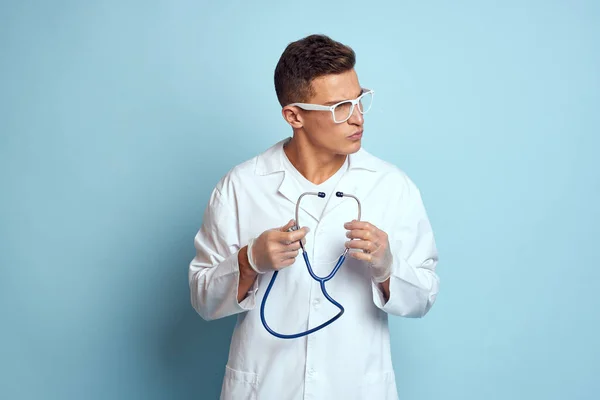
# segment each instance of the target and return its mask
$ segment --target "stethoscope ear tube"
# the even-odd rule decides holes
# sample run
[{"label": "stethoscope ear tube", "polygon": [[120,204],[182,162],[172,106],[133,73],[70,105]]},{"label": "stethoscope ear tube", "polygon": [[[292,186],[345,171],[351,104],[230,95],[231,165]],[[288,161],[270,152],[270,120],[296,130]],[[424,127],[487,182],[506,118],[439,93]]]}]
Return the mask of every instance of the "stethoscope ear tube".
[{"label": "stethoscope ear tube", "polygon": [[303,256],[312,277],[320,282],[321,290],[324,296],[334,305],[340,310],[334,317],[318,326],[303,332],[292,334],[282,334],[275,331],[271,328],[268,325],[264,314],[267,298],[278,275],[279,271],[274,271],[261,303],[260,315],[262,323],[266,330],[274,336],[283,339],[293,339],[305,336],[324,328],[329,325],[342,316],[345,311],[342,305],[330,296],[327,291],[325,286],[325,282],[333,277],[345,260],[345,255],[341,255],[334,269],[327,278],[323,278],[317,277],[312,271],[307,253],[304,250]]}]

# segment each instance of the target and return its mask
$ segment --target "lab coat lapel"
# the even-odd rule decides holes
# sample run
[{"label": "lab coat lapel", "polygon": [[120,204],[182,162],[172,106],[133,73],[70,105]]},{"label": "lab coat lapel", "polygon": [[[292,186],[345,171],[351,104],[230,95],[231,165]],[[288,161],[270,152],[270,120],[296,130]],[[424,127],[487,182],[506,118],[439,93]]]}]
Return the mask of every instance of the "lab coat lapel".
[{"label": "lab coat lapel", "polygon": [[[283,179],[277,191],[292,203],[293,203],[295,213],[296,204],[302,192],[301,187],[289,173],[284,171]],[[303,211],[317,221],[318,221],[320,216],[316,212],[316,210],[311,209],[307,196],[306,195],[300,203],[299,218],[303,226],[305,224],[302,217],[306,216],[300,211]]]},{"label": "lab coat lapel", "polygon": [[[278,193],[293,204],[294,214],[296,204],[302,192],[300,185],[295,180],[284,168],[282,159],[283,155],[283,146],[292,139],[287,137],[278,142],[262,153],[257,158],[255,173],[260,176],[264,176],[272,174],[279,174],[283,177],[278,188]],[[309,209],[308,202],[301,201],[300,209],[313,218],[318,219],[316,214]],[[303,217],[299,215],[299,220]]]},{"label": "lab coat lapel", "polygon": [[[363,148],[356,153],[349,155],[349,168],[336,187],[336,190],[327,196],[336,198],[323,199],[328,203],[321,217],[316,211],[310,207],[310,202],[301,201],[300,209],[317,221],[323,218],[341,204],[348,202],[354,202],[354,199],[348,198],[337,198],[334,192],[339,191],[354,195],[360,200],[364,194],[367,187],[371,184],[370,179],[366,179],[361,172],[365,170],[372,171],[376,171],[378,166],[373,163],[375,161]],[[302,193],[302,189],[292,176],[284,170],[282,161],[283,147],[291,138],[288,137],[275,144],[258,157],[256,168],[256,173],[260,175],[267,175],[273,173],[282,173],[283,177],[278,189],[280,194],[293,204],[294,208],[294,213],[297,201]]]},{"label": "lab coat lapel", "polygon": [[[348,169],[336,187],[335,191],[332,195],[335,196],[335,192],[341,192],[356,196],[360,202],[368,192],[373,183],[369,174],[377,170],[378,166],[374,162],[373,158],[362,148],[357,152],[349,155],[349,162]],[[336,198],[329,202],[323,214],[322,218],[324,218],[335,209],[342,204],[352,204],[351,209],[355,211],[355,215],[350,218],[353,219],[358,218],[356,201],[351,198]]]},{"label": "lab coat lapel", "polygon": [[336,197],[336,192],[341,192],[354,195],[360,200],[361,198],[361,193],[357,193],[360,187],[354,176],[355,172],[349,169],[344,175],[338,184],[337,184],[334,192],[330,194],[331,197],[328,202],[327,206],[323,213],[322,218],[324,218],[342,204],[349,202],[352,206],[352,210],[356,210],[353,216],[348,216],[348,221],[354,219],[358,216],[356,202],[354,199],[346,197],[340,198]]}]

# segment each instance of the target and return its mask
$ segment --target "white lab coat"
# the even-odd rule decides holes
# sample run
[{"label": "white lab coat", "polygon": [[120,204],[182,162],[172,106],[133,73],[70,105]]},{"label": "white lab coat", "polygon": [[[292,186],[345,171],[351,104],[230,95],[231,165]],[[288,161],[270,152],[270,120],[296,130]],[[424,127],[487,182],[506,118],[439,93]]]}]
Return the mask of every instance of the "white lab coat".
[{"label": "white lab coat", "polygon": [[[221,399],[295,400],[300,399],[398,399],[390,351],[388,316],[423,317],[431,307],[438,293],[439,279],[435,272],[438,256],[431,227],[417,187],[400,169],[362,150],[349,156],[348,170],[334,190],[356,195],[362,203],[362,220],[371,222],[388,234],[394,259],[389,300],[385,303],[380,288],[371,280],[368,265],[349,256],[334,278],[325,284],[329,294],[344,306],[345,312],[340,319],[320,331],[299,339],[279,339],[268,333],[260,321],[260,305],[272,273],[260,275],[245,299],[237,303],[237,288],[239,276],[237,251],[265,230],[284,226],[294,215],[296,202],[301,192],[300,185],[282,168],[283,146],[287,137],[261,154],[233,168],[219,182],[211,194],[201,227],[195,238],[196,255],[188,267],[192,306],[204,320],[210,320],[237,315],[222,387]],[[300,254],[292,266],[280,271],[266,303],[265,316],[270,327],[283,334],[301,332],[332,318],[338,311],[322,294],[318,283],[308,274],[303,258]],[[346,231],[343,224],[357,217],[356,202],[350,198],[339,198],[327,192],[328,202],[321,219],[315,218],[309,206],[301,208],[299,218],[301,226],[309,226],[306,246],[315,274],[326,276],[345,249]]]}]

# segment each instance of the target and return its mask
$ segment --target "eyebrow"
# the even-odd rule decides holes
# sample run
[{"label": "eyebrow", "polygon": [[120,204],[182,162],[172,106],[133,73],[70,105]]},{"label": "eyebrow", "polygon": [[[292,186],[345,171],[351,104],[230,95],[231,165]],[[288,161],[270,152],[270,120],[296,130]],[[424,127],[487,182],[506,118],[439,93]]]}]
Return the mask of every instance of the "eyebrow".
[{"label": "eyebrow", "polygon": [[[343,101],[347,101],[349,99],[344,99],[340,100],[332,101],[324,103],[324,105],[331,106],[329,105],[333,105],[339,103]],[[361,87],[359,94],[355,97],[358,97],[363,93],[364,89],[362,88]]]}]

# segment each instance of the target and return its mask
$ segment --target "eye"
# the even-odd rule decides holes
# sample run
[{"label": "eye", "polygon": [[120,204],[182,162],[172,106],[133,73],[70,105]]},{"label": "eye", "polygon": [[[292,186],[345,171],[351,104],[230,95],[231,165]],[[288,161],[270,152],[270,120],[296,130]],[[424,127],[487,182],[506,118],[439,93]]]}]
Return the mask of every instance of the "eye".
[{"label": "eye", "polygon": [[334,113],[336,121],[341,121],[349,117],[352,106],[352,102],[345,102],[338,104],[334,109]]}]

